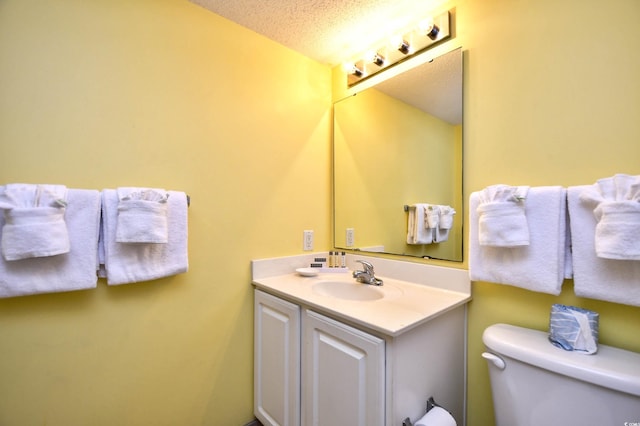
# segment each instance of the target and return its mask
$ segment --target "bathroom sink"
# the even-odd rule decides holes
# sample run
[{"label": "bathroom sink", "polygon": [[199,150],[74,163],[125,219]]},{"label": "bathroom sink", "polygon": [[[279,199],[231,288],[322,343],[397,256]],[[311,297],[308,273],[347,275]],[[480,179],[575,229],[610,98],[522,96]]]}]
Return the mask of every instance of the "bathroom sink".
[{"label": "bathroom sink", "polygon": [[313,283],[312,290],[315,294],[346,300],[357,301],[370,301],[382,299],[385,295],[383,291],[378,287],[353,281],[321,281],[314,284]]}]

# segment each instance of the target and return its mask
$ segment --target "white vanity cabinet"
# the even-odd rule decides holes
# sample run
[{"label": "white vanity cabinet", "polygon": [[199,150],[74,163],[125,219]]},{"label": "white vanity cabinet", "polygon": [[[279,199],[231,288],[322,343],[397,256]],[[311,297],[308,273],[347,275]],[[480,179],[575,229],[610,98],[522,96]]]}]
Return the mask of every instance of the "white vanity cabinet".
[{"label": "white vanity cabinet", "polygon": [[385,341],[379,338],[312,311],[304,309],[303,318],[302,375],[302,413],[304,425],[325,425],[384,426]]},{"label": "white vanity cabinet", "polygon": [[257,418],[266,426],[328,425],[384,426],[385,340],[379,338],[307,309],[302,309],[297,305],[259,290],[255,290],[254,375],[254,411]]},{"label": "white vanity cabinet", "polygon": [[453,307],[428,321],[395,335],[391,335],[345,320],[334,313],[306,305],[303,301],[290,302],[256,288],[255,293],[255,415],[265,425],[344,426],[401,426],[405,417],[415,421],[425,413],[427,399],[431,396],[451,412],[460,426],[464,425],[465,367],[465,309],[463,305]]},{"label": "white vanity cabinet", "polygon": [[256,289],[254,307],[254,414],[264,425],[295,426],[300,426],[300,310],[299,306]]}]

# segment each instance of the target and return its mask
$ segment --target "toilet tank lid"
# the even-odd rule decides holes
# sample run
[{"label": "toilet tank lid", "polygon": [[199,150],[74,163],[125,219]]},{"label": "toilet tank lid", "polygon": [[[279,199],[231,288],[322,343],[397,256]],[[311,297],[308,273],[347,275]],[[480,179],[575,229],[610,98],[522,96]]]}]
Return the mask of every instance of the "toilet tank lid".
[{"label": "toilet tank lid", "polygon": [[504,324],[494,324],[486,329],[483,334],[483,341],[489,351],[501,355],[560,374],[605,387],[634,395],[640,396],[640,354],[604,345],[599,345],[597,354],[590,355],[564,350],[553,345],[549,342],[547,333],[540,331]]}]

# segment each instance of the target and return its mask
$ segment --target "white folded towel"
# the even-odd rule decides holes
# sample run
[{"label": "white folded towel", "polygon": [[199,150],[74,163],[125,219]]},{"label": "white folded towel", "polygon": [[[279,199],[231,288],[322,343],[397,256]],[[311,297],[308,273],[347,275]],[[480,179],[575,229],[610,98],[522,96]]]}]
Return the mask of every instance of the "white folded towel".
[{"label": "white folded towel", "polygon": [[536,187],[529,189],[525,206],[525,211],[530,232],[530,245],[515,247],[504,247],[482,246],[479,241],[479,217],[477,209],[482,200],[481,192],[471,193],[469,207],[470,220],[469,241],[469,269],[470,279],[474,281],[484,281],[515,286],[534,291],[557,295],[560,294],[565,275],[566,221],[566,190],[558,185],[549,187]]},{"label": "white folded towel", "polygon": [[586,188],[580,195],[581,202],[592,206],[597,223],[595,234],[595,250],[598,257],[610,259],[627,260],[640,260],[640,176],[634,176],[619,174],[612,177],[598,180],[596,184]]},{"label": "white folded towel", "polygon": [[408,206],[407,223],[407,236],[406,240],[407,244],[414,244],[415,236],[416,228],[415,230],[416,222],[415,224],[416,218],[416,207],[417,206],[413,205]]},{"label": "white folded towel", "polygon": [[123,188],[117,189],[119,199],[116,229],[116,241],[122,243],[168,243],[167,204],[168,195],[165,190],[157,189]]},{"label": "white folded towel", "polygon": [[640,203],[633,201],[624,201],[620,202],[603,202],[593,211],[598,220],[595,236],[595,249],[598,257],[610,259],[627,260],[640,260]]},{"label": "white folded towel", "polygon": [[[0,298],[46,293],[62,292],[95,288],[97,284],[97,277],[96,273],[97,259],[98,236],[100,216],[100,192],[91,190],[69,189],[67,193],[67,207],[65,211],[65,221],[67,225],[70,248],[70,252],[54,256],[31,258],[13,261],[7,261],[0,257]],[[0,230],[4,224],[4,218],[0,214]]]},{"label": "white folded towel", "polygon": [[0,188],[0,209],[3,209],[5,222],[3,229],[1,243],[2,253],[6,261],[12,261],[35,257],[45,257],[68,253],[70,249],[70,245],[67,227],[64,219],[67,193],[67,187],[59,185],[9,184]]},{"label": "white folded towel", "polygon": [[450,229],[452,228],[454,216],[457,212],[450,206],[440,205],[438,211],[439,209],[439,219],[438,226],[434,230],[434,242],[441,243],[448,240]]},{"label": "white folded towel", "polygon": [[416,204],[409,206],[407,239],[407,244],[417,245],[420,244],[431,244],[433,241],[433,230],[426,227],[426,216],[425,214],[428,204]]},{"label": "white folded towel", "polygon": [[422,206],[424,210],[424,220],[425,218],[424,224],[425,228],[435,229],[438,228],[440,220],[440,206],[431,204],[426,204]]},{"label": "white folded towel", "polygon": [[102,242],[104,253],[104,264],[106,272],[107,284],[114,285],[147,281],[187,272],[188,268],[188,244],[187,200],[185,192],[168,191],[167,212],[168,240],[166,244],[120,243],[116,241],[116,232],[118,217],[118,205],[119,201],[118,192],[112,189],[106,189],[102,191],[103,205],[103,219]]},{"label": "white folded towel", "polygon": [[513,247],[529,245],[529,229],[526,215],[525,202],[529,188],[525,186],[516,187],[505,185],[494,185],[484,189],[479,195],[480,202],[477,208],[479,219],[478,229],[480,246]]},{"label": "white folded towel", "polygon": [[587,200],[586,202],[582,200],[582,195],[593,188],[591,185],[568,187],[568,204],[571,232],[574,291],[577,296],[636,306],[640,306],[640,261],[634,261],[604,258],[597,255],[595,247],[595,239],[597,220],[593,212],[593,204]]}]

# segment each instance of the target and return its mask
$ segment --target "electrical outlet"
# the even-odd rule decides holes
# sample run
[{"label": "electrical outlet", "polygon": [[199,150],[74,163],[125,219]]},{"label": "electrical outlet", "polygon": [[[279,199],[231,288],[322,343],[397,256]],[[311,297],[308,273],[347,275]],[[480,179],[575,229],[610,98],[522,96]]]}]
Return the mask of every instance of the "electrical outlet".
[{"label": "electrical outlet", "polygon": [[346,246],[348,247],[352,247],[355,245],[355,241],[354,228],[347,228],[346,231]]},{"label": "electrical outlet", "polygon": [[314,242],[314,234],[313,230],[304,230],[303,233],[303,250],[305,251],[309,251],[313,250]]}]

